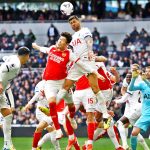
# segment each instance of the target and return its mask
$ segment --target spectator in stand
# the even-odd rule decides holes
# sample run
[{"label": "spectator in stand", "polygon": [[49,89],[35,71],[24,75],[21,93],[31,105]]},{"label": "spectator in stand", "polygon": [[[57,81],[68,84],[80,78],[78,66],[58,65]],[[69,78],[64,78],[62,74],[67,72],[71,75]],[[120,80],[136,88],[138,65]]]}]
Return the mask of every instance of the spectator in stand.
[{"label": "spectator in stand", "polygon": [[51,23],[50,27],[49,27],[47,32],[48,40],[49,41],[51,41],[51,38],[55,39],[53,40],[56,41],[59,36],[59,32],[57,28]]},{"label": "spectator in stand", "polygon": [[100,33],[98,32],[96,27],[94,27],[94,29],[92,33],[93,38],[97,36],[99,39],[100,37]]},{"label": "spectator in stand", "polygon": [[133,18],[135,14],[135,10],[134,6],[130,0],[128,0],[125,4],[125,9],[124,7],[126,14],[130,14]]},{"label": "spectator in stand", "polygon": [[147,4],[146,3],[145,8],[143,16],[145,18],[149,18],[150,16],[150,0],[149,0]]},{"label": "spectator in stand", "polygon": [[137,27],[135,26],[133,30],[130,34],[131,38],[133,39],[140,34],[138,32],[137,30]]}]

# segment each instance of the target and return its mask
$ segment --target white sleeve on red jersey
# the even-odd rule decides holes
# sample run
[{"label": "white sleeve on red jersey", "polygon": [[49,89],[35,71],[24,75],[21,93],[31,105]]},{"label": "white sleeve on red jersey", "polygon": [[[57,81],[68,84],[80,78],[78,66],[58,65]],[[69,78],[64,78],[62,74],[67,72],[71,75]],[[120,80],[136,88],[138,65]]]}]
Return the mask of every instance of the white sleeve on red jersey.
[{"label": "white sleeve on red jersey", "polygon": [[53,47],[54,47],[54,45],[49,47],[40,47],[40,52],[47,53],[48,54],[52,48]]},{"label": "white sleeve on red jersey", "polygon": [[97,69],[102,68],[102,69],[106,69],[105,64],[102,62],[96,62],[96,65]]}]

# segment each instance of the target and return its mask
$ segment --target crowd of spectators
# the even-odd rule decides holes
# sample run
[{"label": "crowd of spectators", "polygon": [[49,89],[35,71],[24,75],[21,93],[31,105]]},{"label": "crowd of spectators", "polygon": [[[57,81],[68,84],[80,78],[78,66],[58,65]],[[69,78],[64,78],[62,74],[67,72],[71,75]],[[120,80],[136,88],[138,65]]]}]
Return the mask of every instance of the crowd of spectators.
[{"label": "crowd of spectators", "polygon": [[22,29],[21,28],[19,32],[17,35],[14,29],[12,32],[13,33],[9,35],[5,29],[3,29],[1,30],[0,39],[0,51],[5,51],[6,53],[9,49],[9,51],[12,50],[16,51],[16,49],[17,49],[21,46],[26,46],[30,48],[31,48],[32,41],[33,43],[36,39],[35,35],[34,34],[30,28],[29,32],[26,34],[24,33]]},{"label": "crowd of spectators", "polygon": [[[117,67],[119,72],[120,72],[121,76],[120,82],[115,85],[114,86],[114,98],[120,96],[120,90],[122,83],[123,79],[124,79],[129,67],[134,63],[137,63],[143,68],[148,65],[150,65],[150,51],[148,51],[146,47],[150,45],[149,36],[148,32],[144,29],[143,30],[142,28],[140,32],[137,31],[136,27],[134,27],[133,31],[127,35],[126,36],[124,40],[122,42],[122,46],[120,49],[116,46],[114,41],[112,41],[110,45],[107,37],[102,37],[97,29],[98,28],[94,28],[92,34],[93,34],[94,44],[93,48],[95,52],[95,54],[99,55],[103,55],[107,57],[109,59],[106,63],[107,66],[113,66]],[[18,124],[33,125],[37,123],[37,121],[35,115],[35,109],[36,105],[33,105],[33,106],[30,111],[25,112],[21,111],[22,107],[31,99],[34,94],[34,88],[37,83],[41,80],[42,75],[42,71],[46,64],[46,61],[47,57],[45,54],[36,52],[37,51],[33,51],[30,57],[30,59],[26,67],[28,66],[28,69],[23,71],[19,75],[13,82],[12,87],[15,100],[16,109],[14,115],[13,124]],[[53,25],[50,25],[50,27],[47,34],[49,40],[53,38],[55,42],[59,33],[55,29]],[[119,119],[123,112],[123,108],[121,105],[119,110],[117,106],[112,103],[111,102],[110,109],[115,111],[115,120]],[[82,113],[78,112],[75,117],[77,121],[80,125],[84,125],[85,123],[86,118]],[[16,39],[20,38],[18,39],[24,39],[25,35],[22,30],[21,32],[20,30],[20,34],[16,35],[14,30],[14,36],[9,36],[15,38],[15,41],[21,41]],[[9,37],[5,31],[1,37],[5,37],[7,38]],[[34,37],[33,40],[35,40],[35,38],[34,34],[30,37]],[[141,47],[137,46],[137,43],[142,46]],[[111,46],[111,51],[110,49]]]},{"label": "crowd of spectators", "polygon": [[[91,15],[92,17],[93,15],[98,19],[122,19],[129,20],[133,18],[138,19],[138,20],[142,18],[149,18],[150,16],[150,1],[146,3],[144,7],[143,7],[139,4],[138,3],[134,4],[129,0],[125,3],[124,8],[121,8],[121,1],[117,1],[118,3],[118,11],[116,12],[110,11],[112,10],[107,10],[106,1],[104,0],[86,0],[78,1],[78,3],[74,0],[70,0],[70,1],[74,6],[74,14],[78,15],[82,15],[80,14],[87,16]],[[11,20],[18,21],[30,21],[37,20],[41,22],[43,22],[46,20],[61,20],[66,19],[66,16],[62,15],[59,10],[55,10],[51,9],[50,10],[46,9],[38,10],[27,10],[15,8],[15,9],[9,5],[6,11],[4,6],[0,11],[0,21],[13,21]]]}]

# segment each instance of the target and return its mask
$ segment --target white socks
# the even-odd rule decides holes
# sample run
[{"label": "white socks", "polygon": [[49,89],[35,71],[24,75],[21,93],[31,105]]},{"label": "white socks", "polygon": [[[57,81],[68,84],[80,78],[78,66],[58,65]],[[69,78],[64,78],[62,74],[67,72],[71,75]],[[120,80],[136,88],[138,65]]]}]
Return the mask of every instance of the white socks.
[{"label": "white socks", "polygon": [[122,143],[123,146],[129,145],[127,143],[127,141],[126,131],[123,124],[119,119],[118,124],[118,129],[121,137]]},{"label": "white socks", "polygon": [[94,131],[94,135],[93,140],[96,140],[97,138],[103,130],[103,128],[98,128]]},{"label": "white socks", "polygon": [[11,144],[12,146],[11,133],[11,128],[12,118],[12,114],[8,114],[10,115],[4,117],[3,127],[4,141],[4,147],[6,148],[10,148]]},{"label": "white socks", "polygon": [[42,137],[43,138],[39,140],[41,141],[38,142],[38,147],[41,147],[45,142],[49,140],[49,142],[50,140],[53,145],[55,149],[56,150],[60,150],[60,147],[59,142],[60,141],[56,140],[56,131],[52,131],[52,132],[46,134]]},{"label": "white socks", "polygon": [[139,133],[137,137],[138,142],[141,144],[144,150],[150,150],[142,135]]},{"label": "white socks", "polygon": [[120,146],[116,137],[116,134],[115,134],[113,126],[110,126],[107,130],[107,132],[110,138],[114,145],[116,149],[120,147]]}]

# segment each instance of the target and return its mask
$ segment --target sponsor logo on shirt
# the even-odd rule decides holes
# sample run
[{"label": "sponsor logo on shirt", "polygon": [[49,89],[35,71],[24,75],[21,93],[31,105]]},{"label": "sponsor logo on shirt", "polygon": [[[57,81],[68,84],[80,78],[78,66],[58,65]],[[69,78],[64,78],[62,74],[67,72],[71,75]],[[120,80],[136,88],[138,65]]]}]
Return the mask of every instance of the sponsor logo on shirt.
[{"label": "sponsor logo on shirt", "polygon": [[82,44],[81,43],[80,39],[74,39],[76,40],[72,41],[72,46],[77,46],[78,44]]},{"label": "sponsor logo on shirt", "polygon": [[49,59],[54,61],[58,63],[59,63],[65,60],[64,59],[64,58],[61,57],[54,54],[50,52],[49,55]]},{"label": "sponsor logo on shirt", "polygon": [[150,94],[144,94],[144,99],[149,99],[150,101]]}]

